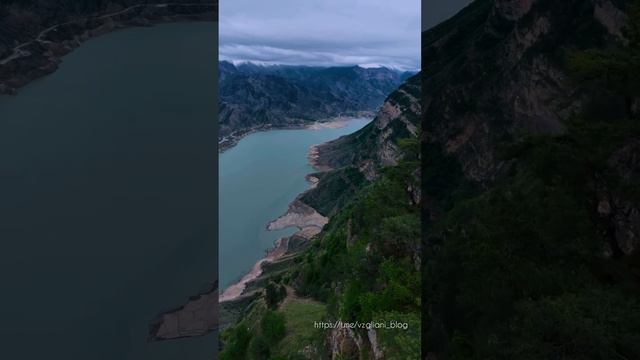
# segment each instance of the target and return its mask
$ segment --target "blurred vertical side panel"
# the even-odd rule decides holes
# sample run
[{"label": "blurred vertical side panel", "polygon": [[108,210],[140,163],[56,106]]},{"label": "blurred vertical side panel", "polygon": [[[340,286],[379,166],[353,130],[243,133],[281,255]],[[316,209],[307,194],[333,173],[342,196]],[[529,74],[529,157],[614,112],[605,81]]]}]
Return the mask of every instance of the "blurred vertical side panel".
[{"label": "blurred vertical side panel", "polygon": [[6,0],[0,6],[0,278],[3,287],[0,302],[2,357],[16,359],[64,358],[71,359],[213,359],[217,353],[217,331],[218,189],[217,2],[193,0],[108,0],[100,1]]},{"label": "blurred vertical side panel", "polygon": [[423,301],[424,357],[428,359],[640,359],[640,285],[638,256],[640,243],[640,86],[640,3],[636,1],[539,1],[483,0],[461,2],[429,0],[424,10],[423,55],[423,198]]}]

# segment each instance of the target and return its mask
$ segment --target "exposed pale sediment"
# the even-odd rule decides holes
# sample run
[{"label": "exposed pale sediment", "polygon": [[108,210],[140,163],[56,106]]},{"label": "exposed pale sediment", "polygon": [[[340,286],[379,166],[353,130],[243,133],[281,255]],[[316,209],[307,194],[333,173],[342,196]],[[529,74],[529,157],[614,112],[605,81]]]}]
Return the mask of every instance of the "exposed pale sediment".
[{"label": "exposed pale sediment", "polygon": [[312,145],[307,153],[307,157],[309,162],[312,167],[318,171],[322,172],[323,171],[329,171],[333,169],[330,166],[321,164],[318,160],[319,158],[319,146],[321,145]]},{"label": "exposed pale sediment", "polygon": [[243,295],[248,284],[258,278],[262,275],[262,266],[267,263],[276,261],[284,256],[288,251],[290,239],[297,236],[308,240],[319,233],[328,222],[328,218],[324,217],[311,207],[303,203],[298,198],[290,204],[287,212],[267,225],[267,230],[278,230],[296,226],[300,230],[291,236],[278,239],[275,243],[274,248],[268,250],[266,256],[258,261],[247,274],[244,275],[241,280],[226,288],[219,298],[219,302],[233,301]]},{"label": "exposed pale sediment", "polygon": [[370,111],[357,111],[351,116],[343,116],[319,120],[310,123],[303,120],[297,123],[282,125],[276,125],[268,123],[236,130],[219,138],[218,141],[218,150],[221,153],[235,146],[241,140],[245,137],[253,133],[273,130],[291,130],[308,129],[312,130],[331,129],[336,129],[346,126],[351,120],[363,117],[371,117],[375,114]]},{"label": "exposed pale sediment", "polygon": [[290,204],[287,212],[275,220],[274,220],[267,225],[267,229],[271,231],[275,230],[279,230],[291,227],[297,227],[301,230],[308,228],[318,228],[318,233],[321,228],[328,223],[328,218],[323,216],[310,206],[297,199],[296,199]]},{"label": "exposed pale sediment", "polygon": [[331,129],[336,129],[341,128],[346,126],[350,120],[354,119],[354,117],[348,116],[341,116],[337,117],[320,121],[317,121],[307,126],[307,128],[312,130]]},{"label": "exposed pale sediment", "polygon": [[267,262],[272,262],[283,256],[287,252],[289,237],[284,237],[276,240],[274,248],[268,250],[265,257],[259,260],[248,273],[243,276],[241,280],[226,288],[219,298],[219,302],[229,301],[233,300],[242,295],[248,283],[258,278],[262,273],[262,265]]}]

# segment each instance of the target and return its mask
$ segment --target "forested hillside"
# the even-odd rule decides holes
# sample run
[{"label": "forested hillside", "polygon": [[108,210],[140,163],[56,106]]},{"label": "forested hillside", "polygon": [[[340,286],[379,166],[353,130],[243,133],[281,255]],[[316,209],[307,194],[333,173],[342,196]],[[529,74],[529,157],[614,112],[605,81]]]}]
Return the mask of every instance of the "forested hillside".
[{"label": "forested hillside", "polygon": [[428,316],[423,319],[427,330],[424,355],[429,359],[640,359],[640,264],[638,250],[640,235],[640,137],[639,114],[640,38],[639,34],[640,8],[637,1],[523,1],[477,0],[452,19],[423,34],[425,115],[424,181],[427,229],[424,258],[423,298]]}]

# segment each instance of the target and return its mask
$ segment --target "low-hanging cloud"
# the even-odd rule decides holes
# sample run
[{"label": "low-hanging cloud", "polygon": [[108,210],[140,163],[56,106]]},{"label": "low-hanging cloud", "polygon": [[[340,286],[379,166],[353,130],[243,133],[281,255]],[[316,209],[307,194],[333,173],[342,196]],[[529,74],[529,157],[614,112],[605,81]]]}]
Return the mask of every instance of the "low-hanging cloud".
[{"label": "low-hanging cloud", "polygon": [[420,45],[421,17],[420,0],[269,0],[230,0],[220,2],[220,46],[219,51],[221,60],[258,62],[267,64],[318,65],[323,66],[338,65],[386,66],[407,69],[418,69],[420,65]]}]

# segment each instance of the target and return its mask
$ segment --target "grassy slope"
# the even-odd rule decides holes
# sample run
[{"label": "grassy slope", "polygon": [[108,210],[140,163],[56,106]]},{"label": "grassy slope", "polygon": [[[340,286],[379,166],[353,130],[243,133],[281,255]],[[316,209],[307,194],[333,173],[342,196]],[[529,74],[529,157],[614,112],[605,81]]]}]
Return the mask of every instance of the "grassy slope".
[{"label": "grassy slope", "polygon": [[313,351],[315,356],[320,357],[325,356],[324,341],[322,330],[314,327],[315,322],[323,320],[326,316],[326,305],[318,302],[303,300],[293,300],[282,305],[280,311],[284,314],[287,330],[287,334],[278,345],[275,353],[282,358],[287,359],[295,359],[301,351],[304,352],[306,347],[308,353]]}]

